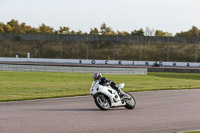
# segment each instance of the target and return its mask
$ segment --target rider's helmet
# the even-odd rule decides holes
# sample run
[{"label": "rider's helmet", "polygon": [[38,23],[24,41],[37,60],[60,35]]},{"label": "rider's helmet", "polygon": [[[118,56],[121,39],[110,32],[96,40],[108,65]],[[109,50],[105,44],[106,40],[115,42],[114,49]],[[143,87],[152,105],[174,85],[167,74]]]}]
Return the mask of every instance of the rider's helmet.
[{"label": "rider's helmet", "polygon": [[102,74],[100,73],[95,73],[93,76],[94,81],[98,80],[102,78]]}]

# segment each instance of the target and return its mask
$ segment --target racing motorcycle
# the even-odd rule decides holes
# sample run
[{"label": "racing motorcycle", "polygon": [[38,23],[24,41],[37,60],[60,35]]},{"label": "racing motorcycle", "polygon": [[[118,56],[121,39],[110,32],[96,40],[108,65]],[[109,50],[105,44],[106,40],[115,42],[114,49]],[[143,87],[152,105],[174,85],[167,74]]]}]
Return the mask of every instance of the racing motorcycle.
[{"label": "racing motorcycle", "polygon": [[[106,86],[100,85],[98,81],[94,81],[91,86],[90,90],[90,94],[93,96],[95,103],[99,108],[99,109],[104,110],[109,110],[111,108],[117,107],[121,107],[123,106],[128,109],[134,109],[136,105],[136,102],[134,97],[129,93],[124,93],[126,94],[122,96],[124,97],[120,97],[120,96],[117,91],[113,89],[110,85],[104,85]],[[124,88],[125,84],[123,83],[122,84],[118,84],[116,85],[121,91]]]}]

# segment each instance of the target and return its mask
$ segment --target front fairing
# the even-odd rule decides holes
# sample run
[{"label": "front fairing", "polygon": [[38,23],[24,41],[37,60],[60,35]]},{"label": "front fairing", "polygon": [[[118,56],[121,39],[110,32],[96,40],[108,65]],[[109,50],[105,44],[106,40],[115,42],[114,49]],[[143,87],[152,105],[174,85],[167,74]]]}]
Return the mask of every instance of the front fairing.
[{"label": "front fairing", "polygon": [[[90,95],[94,95],[99,92],[106,94],[109,96],[112,95],[112,94],[113,93],[115,93],[117,92],[114,90],[109,86],[103,86],[99,84],[99,81],[94,81],[91,86],[90,91]],[[111,91],[113,92],[108,94],[108,90],[113,90]]]},{"label": "front fairing", "polygon": [[99,89],[99,82],[98,81],[94,81],[91,86],[90,91],[90,95],[94,95],[96,93],[97,89],[98,87]]},{"label": "front fairing", "polygon": [[123,83],[115,85],[120,89],[122,90],[124,88],[125,84],[126,83]]}]

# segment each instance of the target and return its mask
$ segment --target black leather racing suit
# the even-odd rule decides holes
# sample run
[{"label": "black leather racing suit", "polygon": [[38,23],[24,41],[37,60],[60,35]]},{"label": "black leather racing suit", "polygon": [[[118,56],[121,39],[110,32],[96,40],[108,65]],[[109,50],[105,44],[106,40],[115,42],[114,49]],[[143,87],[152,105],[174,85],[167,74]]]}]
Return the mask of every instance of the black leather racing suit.
[{"label": "black leather racing suit", "polygon": [[119,88],[117,87],[116,86],[115,82],[110,82],[112,81],[108,80],[104,77],[102,77],[99,83],[101,85],[105,85],[109,84],[110,86],[118,92],[119,92]]}]

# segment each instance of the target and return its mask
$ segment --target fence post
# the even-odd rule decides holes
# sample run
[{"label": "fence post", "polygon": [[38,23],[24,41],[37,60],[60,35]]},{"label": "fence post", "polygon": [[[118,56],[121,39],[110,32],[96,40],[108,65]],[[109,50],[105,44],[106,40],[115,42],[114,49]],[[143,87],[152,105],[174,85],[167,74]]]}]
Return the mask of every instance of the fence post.
[{"label": "fence post", "polygon": [[197,50],[196,43],[194,43],[194,49],[195,49],[194,53],[195,51],[194,56],[194,60],[196,64],[197,53]]},{"label": "fence post", "polygon": [[34,55],[36,59],[36,44],[34,40]]},{"label": "fence post", "polygon": [[141,61],[142,56],[142,52],[141,43],[138,45],[140,45],[139,50],[139,60]]},{"label": "fence post", "polygon": [[12,44],[10,44],[10,57],[12,57]]},{"label": "fence post", "polygon": [[87,37],[86,41],[88,42],[88,35],[87,33]]},{"label": "fence post", "polygon": [[63,44],[61,42],[61,60],[63,57]]},{"label": "fence post", "polygon": [[9,37],[10,49],[10,57],[12,57],[12,49],[11,38],[11,34],[10,32]]},{"label": "fence post", "polygon": [[115,45],[114,43],[113,50],[113,60],[115,60]]},{"label": "fence post", "polygon": [[167,42],[167,63],[169,60],[169,51],[170,53],[169,48],[169,44]]},{"label": "fence post", "polygon": [[87,43],[86,50],[86,57],[88,60],[88,45]]}]

